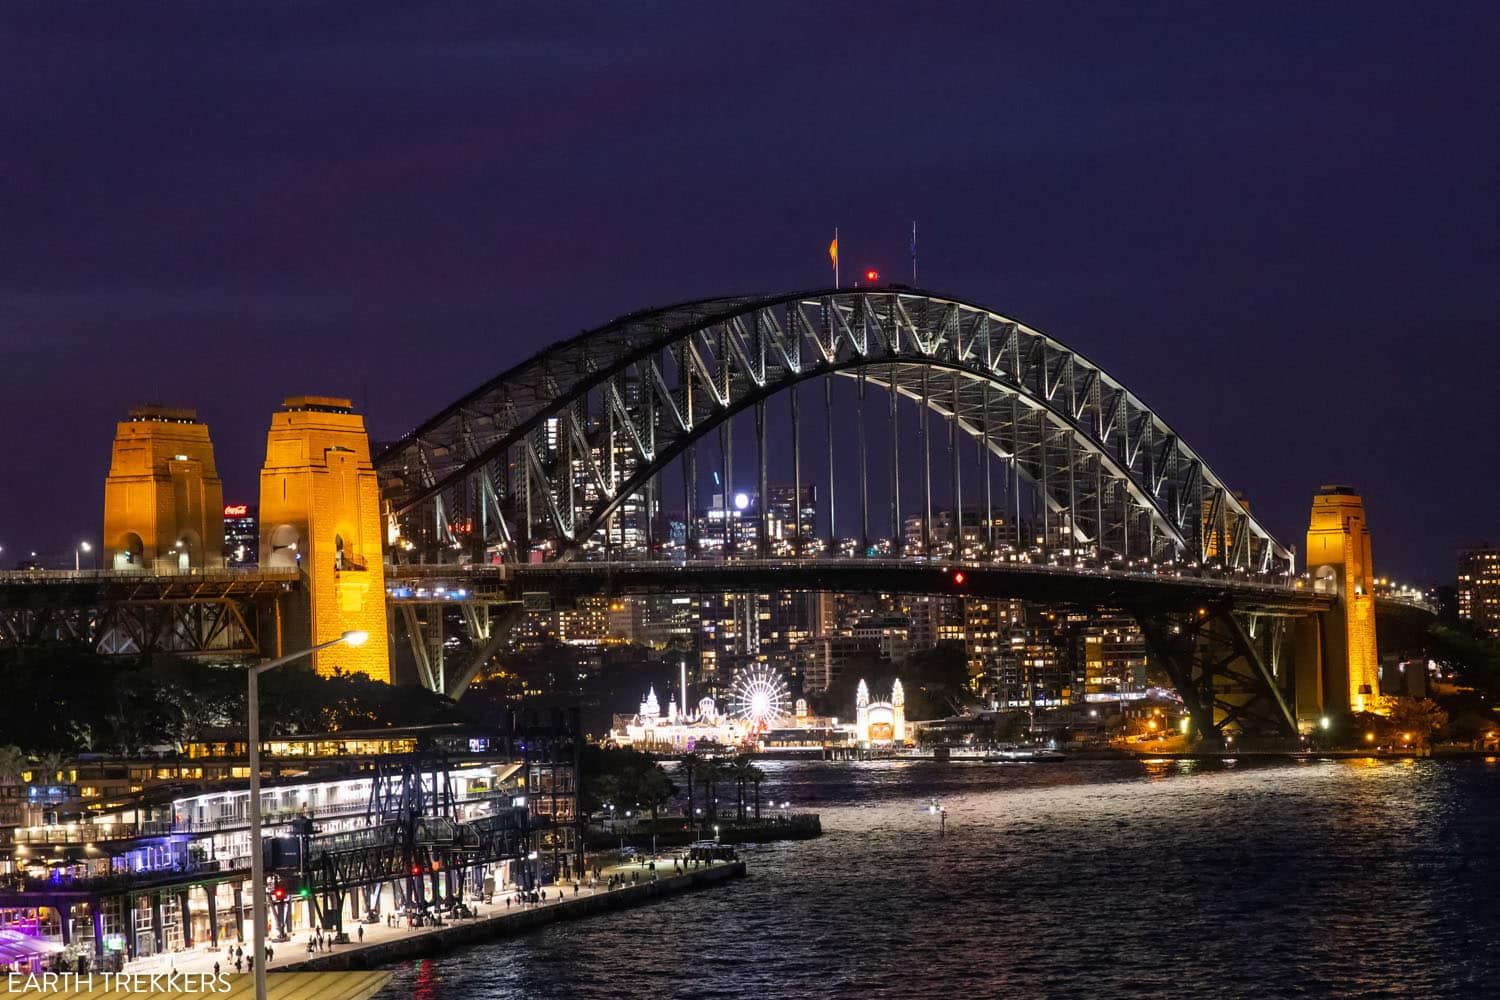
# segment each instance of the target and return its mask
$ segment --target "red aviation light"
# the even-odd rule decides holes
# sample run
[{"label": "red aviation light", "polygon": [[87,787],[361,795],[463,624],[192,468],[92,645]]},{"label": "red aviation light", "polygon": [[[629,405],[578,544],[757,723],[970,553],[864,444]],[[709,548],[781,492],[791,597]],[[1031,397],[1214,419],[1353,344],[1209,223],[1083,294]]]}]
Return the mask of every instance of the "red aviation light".
[{"label": "red aviation light", "polygon": [[876,283],[879,279],[879,272],[874,269],[870,269],[865,272],[865,280],[869,283]]},{"label": "red aviation light", "polygon": [[963,586],[966,580],[966,575],[962,570],[954,572],[953,577],[954,585]]}]

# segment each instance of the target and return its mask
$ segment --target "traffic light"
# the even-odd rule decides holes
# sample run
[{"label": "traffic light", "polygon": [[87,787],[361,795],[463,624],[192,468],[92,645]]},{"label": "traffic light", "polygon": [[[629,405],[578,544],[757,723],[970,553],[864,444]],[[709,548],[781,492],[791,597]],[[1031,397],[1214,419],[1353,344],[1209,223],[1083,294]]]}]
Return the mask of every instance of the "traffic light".
[{"label": "traffic light", "polygon": [[410,870],[412,876],[421,876],[421,868],[419,865],[413,864]]},{"label": "traffic light", "polygon": [[272,900],[277,903],[281,903],[286,901],[288,894],[285,885],[278,881],[275,885],[272,891]]}]

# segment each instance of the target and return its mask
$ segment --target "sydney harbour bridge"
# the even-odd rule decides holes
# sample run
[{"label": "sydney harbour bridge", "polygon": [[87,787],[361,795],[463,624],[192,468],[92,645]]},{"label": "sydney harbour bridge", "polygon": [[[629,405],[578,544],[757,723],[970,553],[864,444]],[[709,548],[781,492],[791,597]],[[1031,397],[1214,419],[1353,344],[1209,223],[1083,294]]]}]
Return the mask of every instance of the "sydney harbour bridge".
[{"label": "sydney harbour bridge", "polygon": [[[1211,740],[1241,733],[1289,739],[1324,711],[1357,708],[1373,693],[1373,597],[1356,581],[1369,576],[1367,540],[1362,561],[1326,555],[1311,579],[1188,442],[1116,378],[1055,339],[974,303],[899,286],[704,300],[635,313],[551,346],[458,399],[374,456],[383,538],[365,563],[345,554],[347,527],[337,537],[337,561],[267,563],[256,594],[219,586],[203,603],[232,608],[246,650],[259,652],[265,581],[279,594],[317,591],[318,576],[382,569],[390,633],[406,632],[425,684],[454,695],[493,653],[528,596],[559,602],[589,594],[759,592],[770,589],[1008,597],[1114,609],[1136,616],[1152,654],[1173,680],[1200,732]],[[34,580],[0,584],[0,635],[21,642],[39,616],[38,586],[57,596],[65,587]],[[119,580],[69,582],[75,632],[120,613]],[[443,663],[442,621],[457,606],[466,633],[467,663]],[[137,604],[151,605],[151,586],[138,575],[131,583]],[[1369,603],[1367,651],[1353,611]]]}]

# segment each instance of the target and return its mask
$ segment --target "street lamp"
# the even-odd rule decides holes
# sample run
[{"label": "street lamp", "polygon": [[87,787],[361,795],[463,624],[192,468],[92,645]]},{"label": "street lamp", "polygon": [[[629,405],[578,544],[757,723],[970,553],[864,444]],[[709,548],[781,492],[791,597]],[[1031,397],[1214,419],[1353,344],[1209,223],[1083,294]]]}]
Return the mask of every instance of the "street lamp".
[{"label": "street lamp", "polygon": [[75,548],[75,572],[79,572],[81,569],[80,553],[92,553],[92,545],[87,541],[82,541]]},{"label": "street lamp", "polygon": [[306,657],[318,651],[343,643],[353,647],[361,646],[368,638],[367,631],[345,631],[339,638],[317,644],[307,649],[254,665],[248,670],[247,719],[247,743],[250,784],[249,795],[249,831],[251,850],[254,992],[255,1000],[266,1000],[266,906],[264,860],[262,851],[261,828],[258,678],[261,673]]}]

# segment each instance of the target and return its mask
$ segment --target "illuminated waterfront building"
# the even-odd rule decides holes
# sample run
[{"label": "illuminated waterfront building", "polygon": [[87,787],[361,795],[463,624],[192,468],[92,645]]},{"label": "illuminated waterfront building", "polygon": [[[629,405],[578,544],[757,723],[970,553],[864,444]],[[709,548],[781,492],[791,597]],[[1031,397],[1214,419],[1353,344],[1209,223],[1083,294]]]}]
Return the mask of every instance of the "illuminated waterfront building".
[{"label": "illuminated waterfront building", "polygon": [[861,678],[856,689],[855,720],[855,741],[863,745],[870,746],[904,745],[907,741],[904,690],[899,679],[895,680],[888,700],[872,701],[866,682]]},{"label": "illuminated waterfront building", "polygon": [[[426,904],[436,897],[473,898],[516,881],[526,885],[555,880],[576,869],[576,796],[570,749],[561,753],[559,740],[528,735],[523,745],[494,730],[445,725],[268,739],[262,752],[272,774],[264,780],[261,803],[271,879],[288,893],[269,908],[276,936],[305,935],[316,925],[333,930],[366,915]],[[110,967],[112,960],[166,954],[203,945],[216,949],[248,938],[250,910],[247,772],[243,735],[226,734],[188,745],[185,756],[153,764],[122,762],[135,783],[105,795],[69,800],[45,821],[12,829],[12,873],[0,882],[0,928],[44,941],[71,965],[84,958],[96,969]],[[115,762],[78,762],[60,776],[80,784],[93,780],[88,770]],[[449,829],[451,841],[410,840],[414,829]]]},{"label": "illuminated waterfront building", "polygon": [[1500,636],[1500,551],[1488,546],[1461,551],[1459,558],[1457,585],[1458,615],[1461,620],[1472,622],[1478,629],[1491,636]]},{"label": "illuminated waterfront building", "polygon": [[131,409],[127,419],[118,423],[105,490],[103,536],[106,566],[117,570],[168,573],[223,566],[223,493],[208,429],[192,410],[153,405]]}]

